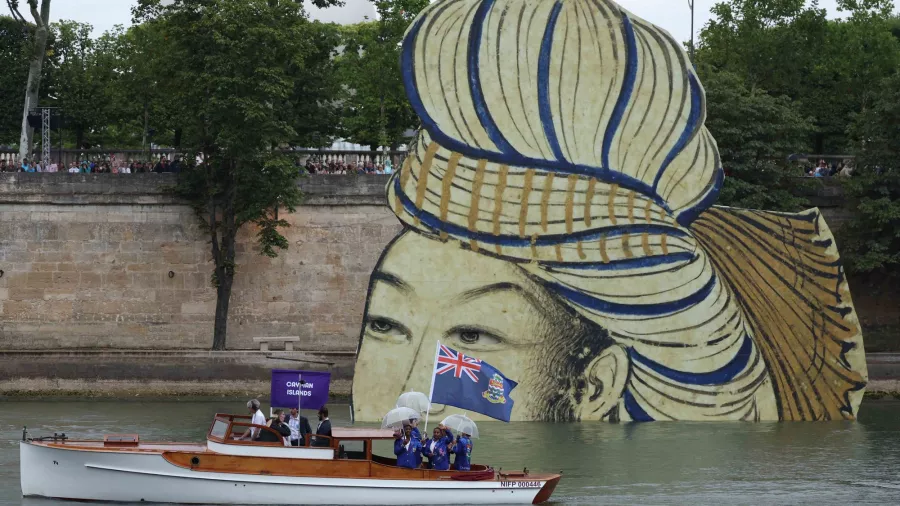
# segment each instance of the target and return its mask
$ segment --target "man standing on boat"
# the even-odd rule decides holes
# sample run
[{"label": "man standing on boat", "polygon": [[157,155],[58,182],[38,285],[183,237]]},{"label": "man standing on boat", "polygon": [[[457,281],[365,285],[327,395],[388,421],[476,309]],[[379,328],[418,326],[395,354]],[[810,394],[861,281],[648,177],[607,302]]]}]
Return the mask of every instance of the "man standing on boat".
[{"label": "man standing on boat", "polygon": [[290,411],[290,417],[288,421],[288,425],[291,430],[290,440],[291,446],[300,446],[300,442],[305,440],[306,435],[313,434],[308,419],[300,414],[298,408],[292,408]]},{"label": "man standing on boat", "polygon": [[[260,401],[253,399],[247,403],[247,407],[252,416],[250,423],[253,425],[266,426],[266,419],[260,409]],[[260,429],[255,427],[249,427],[245,433],[241,437],[241,439],[246,439],[257,440]]]},{"label": "man standing on boat", "polygon": [[316,437],[313,446],[330,446],[331,442],[330,441],[332,434],[331,423],[328,414],[328,409],[324,405],[318,412],[318,416],[319,422],[317,426],[316,433],[317,436],[327,436],[329,439]]}]

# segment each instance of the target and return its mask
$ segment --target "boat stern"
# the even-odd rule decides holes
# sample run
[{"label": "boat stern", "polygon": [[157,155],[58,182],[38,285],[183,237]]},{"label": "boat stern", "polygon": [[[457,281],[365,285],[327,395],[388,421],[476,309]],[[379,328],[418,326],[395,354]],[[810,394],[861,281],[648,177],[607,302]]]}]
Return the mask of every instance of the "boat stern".
[{"label": "boat stern", "polygon": [[551,479],[547,480],[543,486],[533,500],[533,504],[541,504],[549,500],[558,484],[561,478],[561,475],[555,475]]}]

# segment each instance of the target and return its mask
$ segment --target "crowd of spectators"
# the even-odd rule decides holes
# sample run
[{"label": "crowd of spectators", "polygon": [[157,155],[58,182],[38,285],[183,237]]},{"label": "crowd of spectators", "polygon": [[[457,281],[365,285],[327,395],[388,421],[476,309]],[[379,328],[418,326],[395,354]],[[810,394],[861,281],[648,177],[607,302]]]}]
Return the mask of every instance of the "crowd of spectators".
[{"label": "crowd of spectators", "polygon": [[842,161],[843,162],[834,162],[830,165],[823,159],[821,159],[816,166],[804,170],[806,176],[811,177],[832,177],[836,176],[845,177],[851,177],[853,174],[853,169],[851,165]]},{"label": "crowd of spectators", "polygon": [[58,164],[54,161],[43,166],[39,160],[33,160],[25,159],[21,162],[6,160],[0,160],[0,172],[38,172],[97,173],[125,174],[140,173],[176,173],[181,171],[181,163],[177,156],[173,162],[162,156],[156,163],[152,161],[128,160],[117,161],[114,157],[106,159],[82,160],[81,162],[71,161],[67,166]]},{"label": "crowd of spectators", "polygon": [[376,164],[371,161],[346,162],[342,161],[333,161],[327,162],[311,158],[305,163],[305,170],[310,174],[342,175],[349,174],[391,174],[393,171],[390,163],[384,164]]}]

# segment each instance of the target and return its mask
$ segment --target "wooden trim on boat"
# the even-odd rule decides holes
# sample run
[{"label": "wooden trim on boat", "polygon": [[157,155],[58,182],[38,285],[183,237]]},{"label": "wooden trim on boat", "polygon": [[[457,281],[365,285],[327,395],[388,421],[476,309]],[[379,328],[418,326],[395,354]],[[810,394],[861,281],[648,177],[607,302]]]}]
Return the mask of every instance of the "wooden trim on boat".
[{"label": "wooden trim on boat", "polygon": [[[449,480],[456,476],[468,474],[483,474],[486,466],[475,466],[477,471],[438,471],[427,469],[408,469],[366,460],[341,459],[335,460],[284,459],[280,460],[265,457],[235,456],[212,453],[163,452],[162,457],[171,464],[186,469],[197,471],[233,474],[278,476],[291,477],[350,478],[363,478],[383,480],[399,480],[430,481]],[[541,481],[558,479],[559,475],[539,474],[528,474],[528,481]],[[495,478],[487,481],[499,481]]]},{"label": "wooden trim on boat", "polygon": [[32,441],[28,443],[37,446],[70,451],[115,453],[128,453],[151,454],[161,455],[168,451],[173,451],[162,448],[149,448],[153,446],[172,447],[182,446],[183,447],[196,447],[197,451],[192,453],[201,454],[206,454],[210,453],[204,445],[196,443],[160,442],[142,442],[137,446],[104,446],[102,441],[94,440],[68,440],[64,442],[42,441]]}]

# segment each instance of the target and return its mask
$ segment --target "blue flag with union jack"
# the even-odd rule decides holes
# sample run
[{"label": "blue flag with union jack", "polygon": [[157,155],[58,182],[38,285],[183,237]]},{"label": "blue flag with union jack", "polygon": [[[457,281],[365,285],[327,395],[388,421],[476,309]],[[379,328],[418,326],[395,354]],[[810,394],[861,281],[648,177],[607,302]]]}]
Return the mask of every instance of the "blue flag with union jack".
[{"label": "blue flag with union jack", "polygon": [[487,363],[475,358],[467,356],[439,343],[435,361],[431,398],[431,402],[453,406],[466,410],[476,412],[509,423],[514,402],[510,395],[511,391],[517,386],[517,382],[507,378],[498,370]]}]

